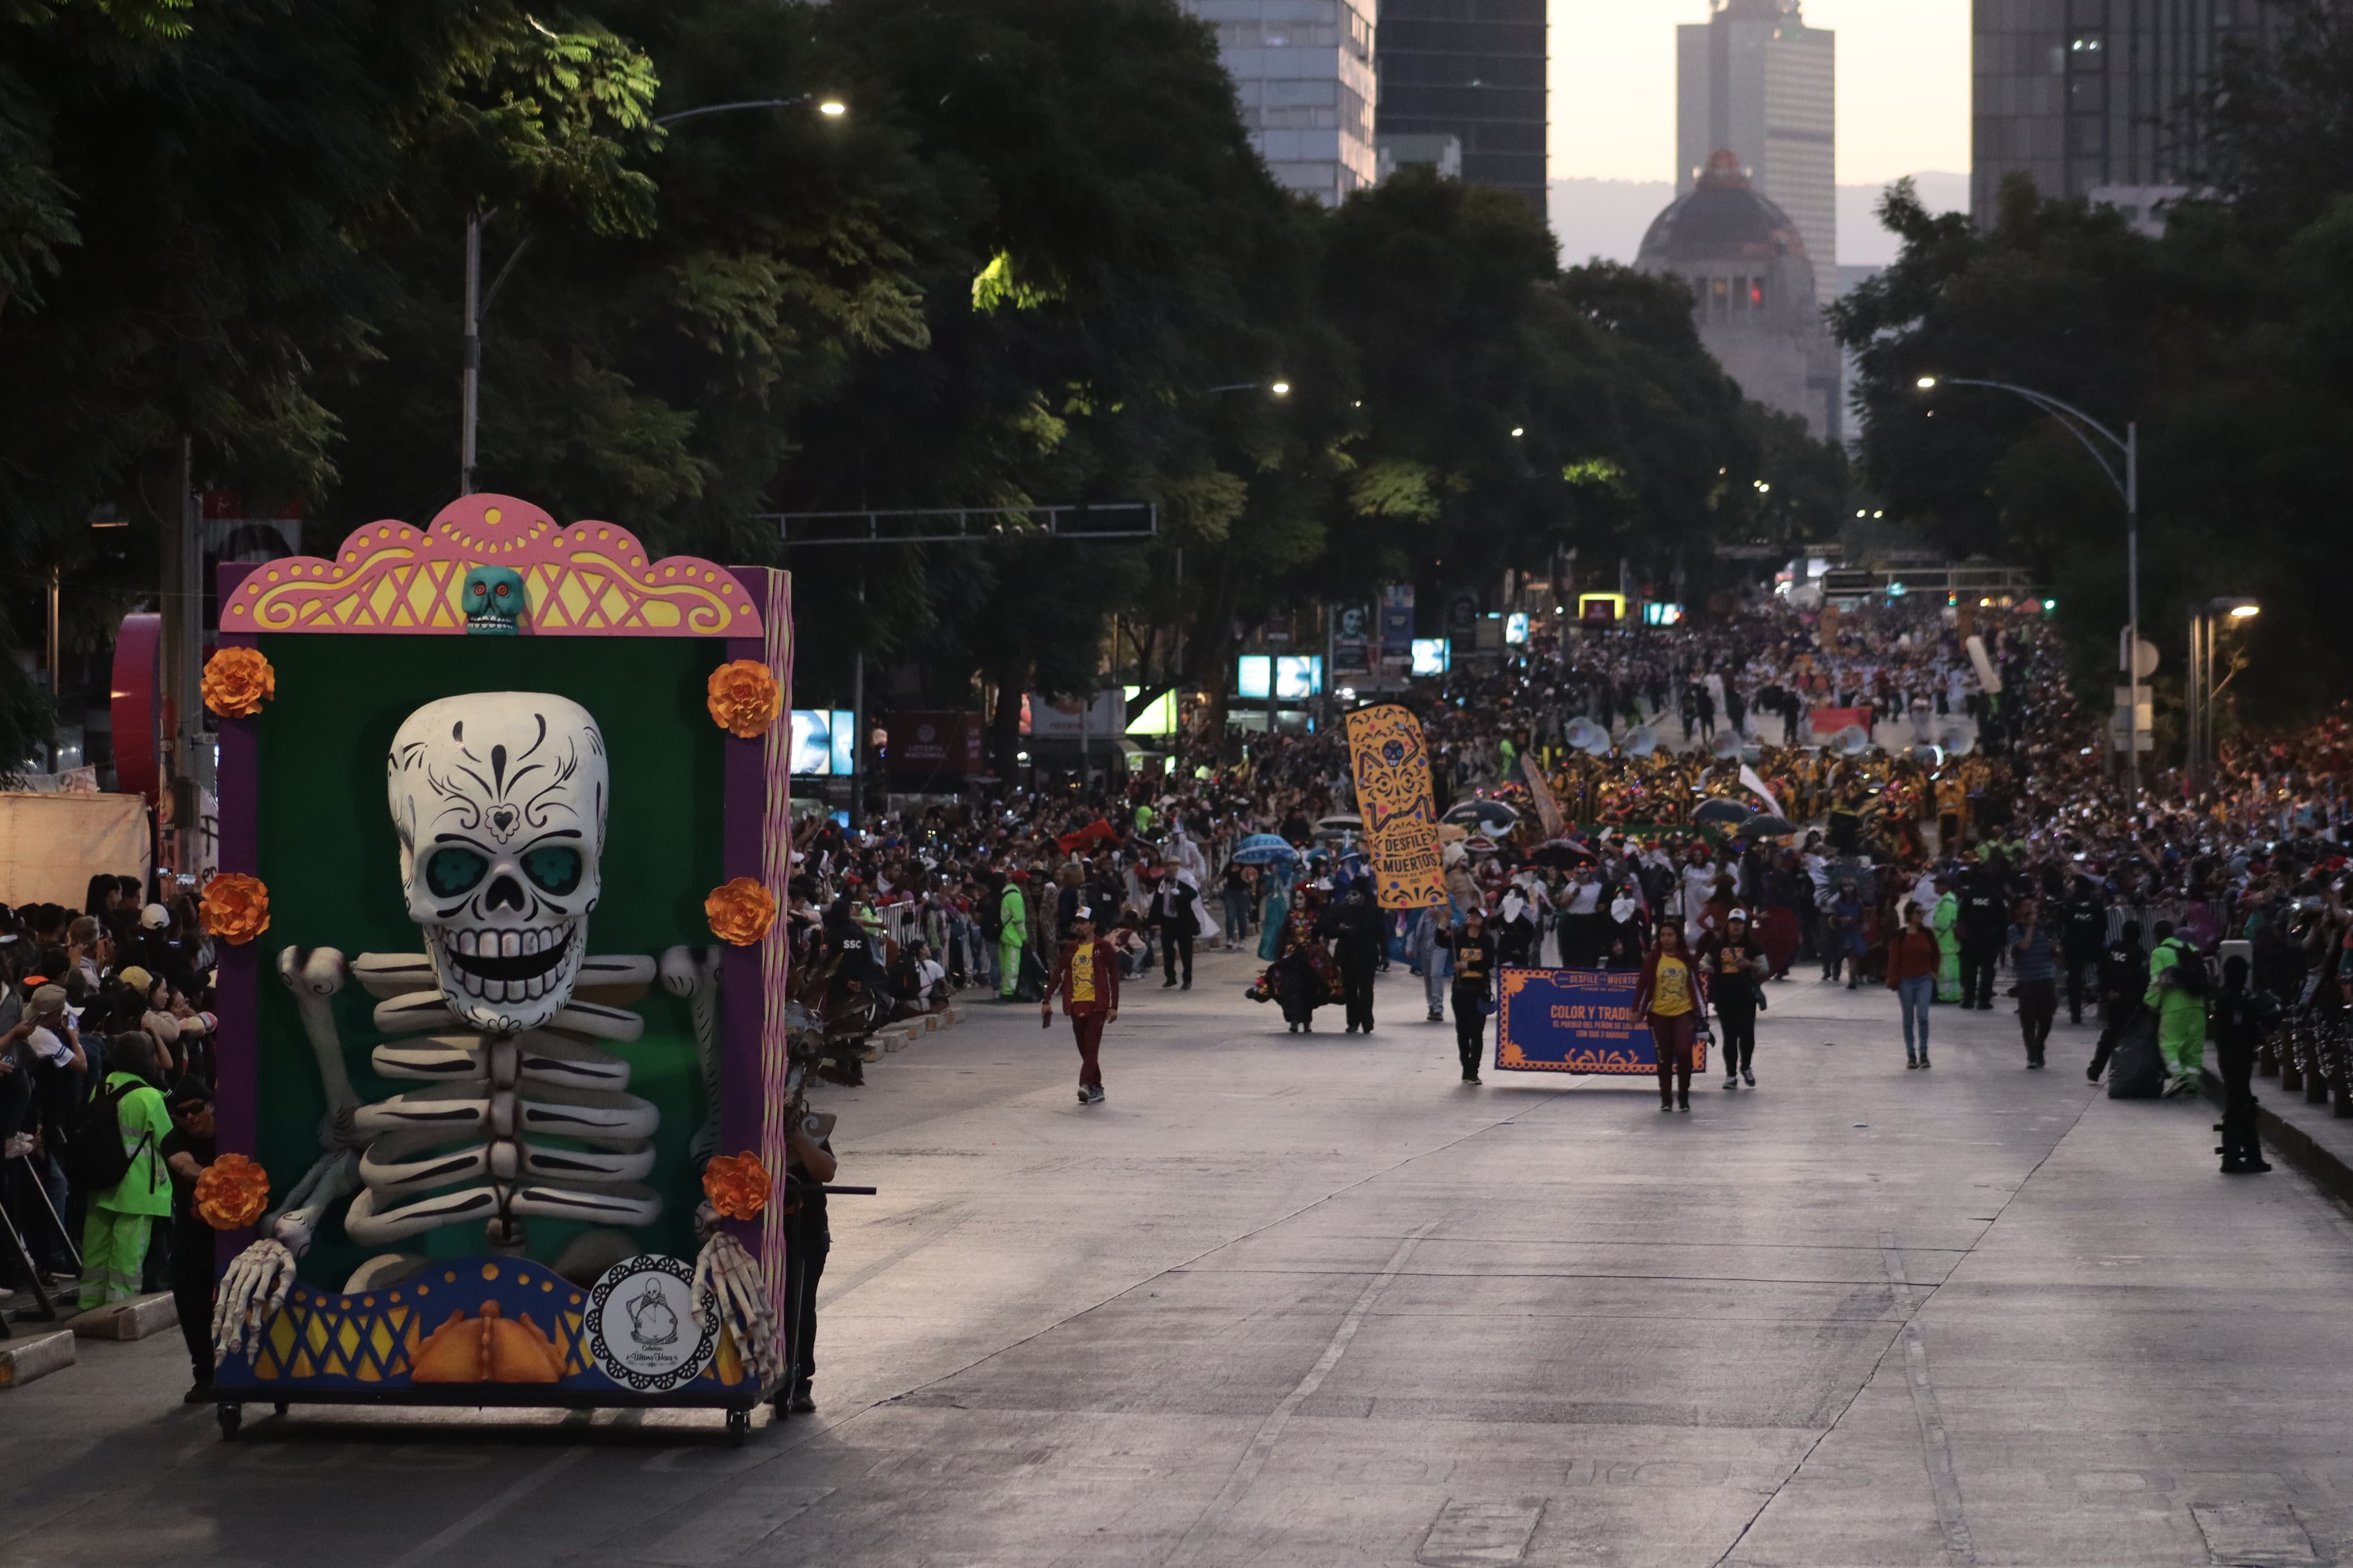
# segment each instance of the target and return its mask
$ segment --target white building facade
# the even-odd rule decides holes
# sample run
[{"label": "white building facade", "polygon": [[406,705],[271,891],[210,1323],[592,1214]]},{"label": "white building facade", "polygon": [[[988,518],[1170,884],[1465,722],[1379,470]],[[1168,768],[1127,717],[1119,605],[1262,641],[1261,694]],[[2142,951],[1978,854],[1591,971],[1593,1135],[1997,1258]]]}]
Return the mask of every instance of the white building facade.
[{"label": "white building facade", "polygon": [[1378,87],[1375,69],[1376,0],[1180,0],[1186,10],[1215,27],[1221,59],[1237,85],[1241,111],[1254,145],[1282,184],[1331,205],[1376,183],[1377,172],[1374,116]]},{"label": "white building facade", "polygon": [[1714,153],[1735,153],[1757,192],[1776,205],[1796,224],[1816,265],[1820,303],[1834,299],[1836,243],[1835,167],[1835,36],[1831,30],[1806,26],[1798,0],[1712,0],[1713,14],[1706,23],[1678,26],[1677,195],[1691,193]]}]

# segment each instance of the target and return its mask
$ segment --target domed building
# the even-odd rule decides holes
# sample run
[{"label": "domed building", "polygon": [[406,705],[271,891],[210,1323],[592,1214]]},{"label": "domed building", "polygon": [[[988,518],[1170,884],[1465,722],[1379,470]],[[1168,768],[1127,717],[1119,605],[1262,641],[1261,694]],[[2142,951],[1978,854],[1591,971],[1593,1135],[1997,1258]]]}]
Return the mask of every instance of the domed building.
[{"label": "domed building", "polygon": [[1694,294],[1696,321],[1701,341],[1751,400],[1802,417],[1816,438],[1842,439],[1841,359],[1818,308],[1814,268],[1798,228],[1781,208],[1757,193],[1734,153],[1720,150],[1710,156],[1693,190],[1668,205],[1648,228],[1635,264],[1644,273],[1682,277]]}]

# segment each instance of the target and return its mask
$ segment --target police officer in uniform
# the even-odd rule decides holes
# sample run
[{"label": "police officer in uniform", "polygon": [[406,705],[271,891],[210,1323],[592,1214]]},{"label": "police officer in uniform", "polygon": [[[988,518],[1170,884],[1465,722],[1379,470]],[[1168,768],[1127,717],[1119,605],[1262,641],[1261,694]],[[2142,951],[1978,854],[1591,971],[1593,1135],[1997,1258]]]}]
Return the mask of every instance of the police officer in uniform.
[{"label": "police officer in uniform", "polygon": [[1990,1010],[1999,958],[2008,927],[2007,912],[1999,882],[1990,871],[1981,866],[1968,873],[1959,896],[1958,930],[1960,943],[1961,1007]]}]

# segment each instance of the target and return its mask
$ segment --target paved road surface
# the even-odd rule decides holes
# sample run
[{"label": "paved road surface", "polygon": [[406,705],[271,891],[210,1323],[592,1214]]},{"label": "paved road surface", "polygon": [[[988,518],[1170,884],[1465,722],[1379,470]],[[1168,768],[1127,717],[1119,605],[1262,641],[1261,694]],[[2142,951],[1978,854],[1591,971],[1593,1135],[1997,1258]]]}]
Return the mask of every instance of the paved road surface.
[{"label": "paved road surface", "polygon": [[217,1442],[209,1410],[183,1409],[177,1341],[85,1346],[79,1368],[0,1398],[0,1563],[39,1564],[871,1564],[906,1568],[1453,1564],[2180,1564],[2353,1562],[2353,1225],[2297,1176],[2218,1177],[2206,1105],[2108,1102],[2081,1079],[2090,1033],[2061,1027],[2049,1072],[2026,1073],[2010,1018],[1938,1009],[1935,1069],[1905,1072],[1885,994],[1787,983],[1760,1027],[1759,1089],[1728,1094],[1706,1079],[1689,1115],[1660,1116],[1648,1086],[1507,1077],[1458,1086],[1450,1029],[1421,1023],[1418,982],[1385,977],[1377,1035],[1290,1039],[1271,1010],[1240,1001],[1241,959],[1209,956],[1194,993],[1138,992],[1106,1048],[1109,1103],[1081,1109],[1066,1027],[997,1007],[873,1067],[867,1089],[832,1093],[845,1180],[879,1184],[882,1197],[837,1199],[815,1418],[797,1418],[730,1450],[702,1418],[292,1415]]}]

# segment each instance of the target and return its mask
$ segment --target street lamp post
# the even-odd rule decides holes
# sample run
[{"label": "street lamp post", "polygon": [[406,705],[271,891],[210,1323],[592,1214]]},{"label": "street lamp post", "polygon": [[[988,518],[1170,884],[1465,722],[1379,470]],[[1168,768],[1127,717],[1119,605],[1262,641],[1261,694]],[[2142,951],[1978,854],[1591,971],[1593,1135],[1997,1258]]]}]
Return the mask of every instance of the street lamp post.
[{"label": "street lamp post", "polygon": [[[2137,422],[2126,422],[2122,437],[2084,411],[2052,395],[2012,384],[1987,379],[1923,375],[1915,383],[1920,391],[1928,392],[1942,384],[1991,388],[2020,395],[2051,416],[2076,437],[2117,489],[2125,503],[2127,529],[2127,626],[2123,663],[2127,698],[2127,761],[2129,785],[2137,797],[2140,788],[2140,710],[2137,698],[2139,650]],[[2093,441],[2095,436],[2116,452],[2115,459]]]},{"label": "street lamp post", "polygon": [[[2213,704],[2221,688],[2213,679],[2217,633],[2225,624],[2242,623],[2260,613],[2260,605],[2252,599],[2221,596],[2191,609],[2189,626],[2189,637],[2186,688],[2187,695],[2188,766],[2193,787],[2203,787],[2210,780],[2214,762]],[[2226,686],[2230,678],[2227,674],[2221,684]]]},{"label": "street lamp post", "polygon": [[[485,290],[480,280],[480,246],[482,231],[502,209],[471,212],[467,219],[462,330],[460,469],[459,495],[471,493],[476,467],[480,353],[480,326],[497,293],[535,237],[524,234]],[[731,111],[795,107],[818,100],[817,94],[803,94],[792,98],[744,100],[696,107],[653,118],[650,124],[663,128],[688,120]],[[848,111],[839,99],[826,98],[817,102],[820,114],[837,119]]]}]

